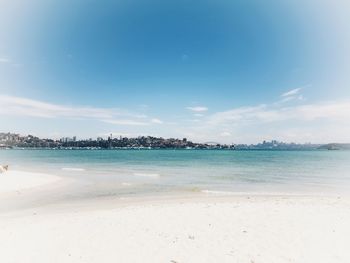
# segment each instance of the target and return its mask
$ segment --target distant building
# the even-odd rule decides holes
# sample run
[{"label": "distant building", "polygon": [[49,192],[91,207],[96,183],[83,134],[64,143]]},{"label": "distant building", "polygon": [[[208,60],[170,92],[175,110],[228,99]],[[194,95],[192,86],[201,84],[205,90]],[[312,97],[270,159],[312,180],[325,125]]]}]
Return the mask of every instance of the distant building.
[{"label": "distant building", "polygon": [[76,141],[76,137],[75,136],[72,138],[68,137],[64,137],[60,139],[60,142],[65,143],[69,142]]}]

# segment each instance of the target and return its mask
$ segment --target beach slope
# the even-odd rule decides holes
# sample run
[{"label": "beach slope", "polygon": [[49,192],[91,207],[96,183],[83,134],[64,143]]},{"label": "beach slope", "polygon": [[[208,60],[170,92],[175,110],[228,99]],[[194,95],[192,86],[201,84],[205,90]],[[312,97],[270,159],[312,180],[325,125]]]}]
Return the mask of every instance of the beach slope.
[{"label": "beach slope", "polygon": [[38,263],[55,262],[160,262],[180,263],[185,262],[197,263],[210,262],[246,262],[250,263],[267,262],[272,263],[299,262],[350,262],[349,246],[350,242],[350,204],[348,198],[332,197],[283,196],[258,196],[207,197],[184,200],[173,200],[164,202],[148,202],[105,208],[102,203],[95,202],[81,209],[77,206],[64,210],[45,212],[33,209],[19,216],[12,214],[1,215],[0,224],[0,262],[34,262]]},{"label": "beach slope", "polygon": [[0,174],[0,194],[2,194],[16,191],[20,191],[38,187],[42,187],[44,185],[54,183],[61,179],[56,176],[48,174],[19,171],[8,171]]}]

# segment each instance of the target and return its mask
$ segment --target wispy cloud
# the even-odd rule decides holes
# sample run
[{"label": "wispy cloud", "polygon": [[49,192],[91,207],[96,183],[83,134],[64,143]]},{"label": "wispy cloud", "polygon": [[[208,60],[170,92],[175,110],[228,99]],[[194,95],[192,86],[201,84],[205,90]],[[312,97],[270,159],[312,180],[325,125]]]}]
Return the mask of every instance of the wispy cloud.
[{"label": "wispy cloud", "polygon": [[283,103],[293,101],[300,101],[304,100],[304,96],[300,94],[301,95],[291,96],[285,97],[281,99],[281,100],[277,102],[277,104],[279,103]]},{"label": "wispy cloud", "polygon": [[229,143],[235,142],[250,143],[255,143],[264,139],[274,139],[299,142],[313,142],[350,141],[350,100],[343,101],[329,101],[289,106],[282,104],[264,104],[252,106],[239,107],[211,114],[203,117],[200,121],[194,122],[183,128],[179,128],[179,132],[186,136],[198,141],[216,140],[221,137],[221,141]]},{"label": "wispy cloud", "polygon": [[[184,136],[196,141],[220,140],[228,143],[237,142],[256,142],[260,140],[272,138],[284,140],[322,142],[335,140],[350,141],[350,100],[336,101],[328,101],[313,103],[299,103],[294,105],[279,103],[261,104],[234,108],[209,114],[202,114],[202,109],[193,112],[192,116],[201,114],[198,118],[186,120],[182,119],[176,122],[169,117],[164,121],[158,118],[117,108],[103,108],[84,106],[73,106],[49,103],[48,102],[12,96],[0,95],[0,115],[26,117],[58,119],[80,119],[103,122],[120,127],[121,132],[142,134],[146,132],[153,135],[159,132],[158,125],[167,126],[172,125],[170,130],[162,128],[164,134],[160,136]],[[122,126],[132,126],[132,128],[126,128]]]},{"label": "wispy cloud", "polygon": [[161,120],[157,118],[153,118],[152,120],[151,118],[151,123],[157,124],[161,124],[164,122],[162,121]]},{"label": "wispy cloud", "polygon": [[231,123],[244,121],[252,119],[264,112],[266,105],[258,105],[260,106],[242,107],[236,108],[229,110],[212,114],[212,115],[208,116],[207,121],[208,124],[214,125],[226,123]]},{"label": "wispy cloud", "polygon": [[19,68],[23,66],[23,64],[21,63],[14,62],[13,60],[6,57],[0,57],[0,64],[3,64],[11,66],[17,68]]},{"label": "wispy cloud", "polygon": [[317,119],[350,120],[350,101],[344,101],[342,102],[326,102],[313,104],[309,104],[287,107],[275,107],[271,105],[261,105],[249,107],[242,107],[216,113],[208,117],[208,124],[221,124],[236,123],[242,125],[249,122],[274,122],[291,120],[308,121],[312,121]]},{"label": "wispy cloud", "polygon": [[135,114],[125,110],[114,108],[101,108],[86,106],[69,106],[49,103],[41,101],[18,97],[4,95],[0,95],[0,102],[1,108],[0,115],[18,116],[22,116],[42,118],[57,118],[80,119],[92,119],[116,125],[141,125],[160,124],[161,120],[154,118],[149,118],[143,114]]},{"label": "wispy cloud", "polygon": [[293,101],[303,101],[304,99],[304,97],[302,93],[301,95],[301,91],[306,88],[311,86],[310,84],[290,90],[280,95],[281,99],[281,100],[276,103],[283,103]]},{"label": "wispy cloud", "polygon": [[296,88],[288,91],[282,94],[281,97],[286,97],[293,96],[297,94],[300,94],[298,93],[302,90],[301,86],[300,88]]},{"label": "wispy cloud", "polygon": [[203,106],[196,106],[194,107],[189,107],[185,108],[187,109],[194,112],[204,112],[208,111],[208,108]]},{"label": "wispy cloud", "polygon": [[146,126],[150,125],[150,122],[145,122],[132,120],[126,119],[106,119],[101,121],[103,121],[103,122],[116,125],[123,125],[140,126]]},{"label": "wispy cloud", "polygon": [[226,131],[222,132],[220,134],[221,137],[226,137],[231,136],[231,133]]},{"label": "wispy cloud", "polygon": [[2,57],[0,57],[0,63],[9,63],[12,61],[10,59]]}]

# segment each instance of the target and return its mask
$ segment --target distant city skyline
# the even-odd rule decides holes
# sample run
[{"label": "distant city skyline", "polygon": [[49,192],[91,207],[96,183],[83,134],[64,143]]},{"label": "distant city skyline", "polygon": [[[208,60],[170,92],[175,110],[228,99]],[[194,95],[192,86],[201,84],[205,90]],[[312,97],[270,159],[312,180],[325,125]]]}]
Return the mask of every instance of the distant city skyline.
[{"label": "distant city skyline", "polygon": [[267,139],[300,143],[310,142],[315,143],[350,142],[350,3],[341,0],[329,1],[228,1],[224,0],[214,1],[109,1],[54,1],[35,0],[29,2],[16,0],[10,1],[0,2],[0,132],[12,132],[56,139],[75,136],[80,139],[122,135],[127,137],[150,136],[169,138],[185,138],[198,142],[216,141],[222,143],[257,143]]},{"label": "distant city skyline", "polygon": [[70,137],[64,137],[57,140],[50,138],[41,138],[31,135],[22,135],[11,133],[0,133],[0,149],[29,149],[33,148],[62,149],[72,150],[73,149],[84,149],[88,150],[105,149],[188,149],[208,149],[237,150],[315,150],[319,149],[328,150],[342,150],[350,149],[350,143],[346,144],[335,143],[329,144],[313,144],[309,143],[301,144],[280,142],[276,140],[268,141],[264,141],[257,144],[238,144],[234,143],[228,144],[224,144],[217,142],[208,142],[200,143],[191,141],[186,138],[166,138],[150,136],[142,136],[131,138],[120,136],[115,137],[111,134],[106,138],[98,137],[95,139],[91,138],[78,140],[76,136]]}]

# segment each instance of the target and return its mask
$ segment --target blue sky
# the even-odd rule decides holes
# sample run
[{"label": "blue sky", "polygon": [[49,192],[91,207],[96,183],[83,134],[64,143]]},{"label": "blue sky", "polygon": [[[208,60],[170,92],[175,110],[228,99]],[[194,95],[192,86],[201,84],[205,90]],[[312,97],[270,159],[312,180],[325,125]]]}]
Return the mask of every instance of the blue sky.
[{"label": "blue sky", "polygon": [[122,1],[73,1],[35,0],[30,1],[0,1],[0,130],[55,138],[77,135],[81,138],[104,136],[110,133],[127,136],[152,135],[167,137],[186,137],[195,141],[215,141],[231,143],[250,143],[271,139],[301,142],[313,142],[350,141],[350,9],[350,4],[340,0],[332,1],[195,1]]}]

